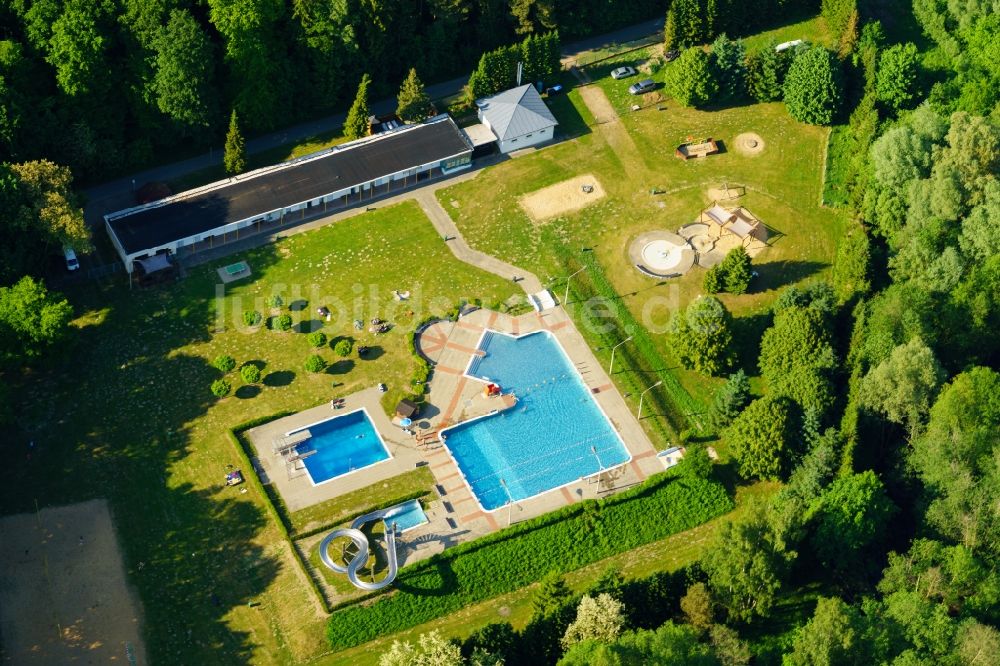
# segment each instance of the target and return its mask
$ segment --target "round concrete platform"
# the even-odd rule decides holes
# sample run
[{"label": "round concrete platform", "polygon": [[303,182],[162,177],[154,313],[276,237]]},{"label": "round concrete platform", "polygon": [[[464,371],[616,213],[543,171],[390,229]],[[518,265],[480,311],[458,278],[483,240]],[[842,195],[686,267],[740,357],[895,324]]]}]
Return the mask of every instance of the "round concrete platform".
[{"label": "round concrete platform", "polygon": [[629,256],[632,262],[640,272],[651,277],[665,278],[683,275],[694,265],[696,254],[686,239],[679,235],[668,231],[657,230],[641,234],[633,240],[629,247]]}]

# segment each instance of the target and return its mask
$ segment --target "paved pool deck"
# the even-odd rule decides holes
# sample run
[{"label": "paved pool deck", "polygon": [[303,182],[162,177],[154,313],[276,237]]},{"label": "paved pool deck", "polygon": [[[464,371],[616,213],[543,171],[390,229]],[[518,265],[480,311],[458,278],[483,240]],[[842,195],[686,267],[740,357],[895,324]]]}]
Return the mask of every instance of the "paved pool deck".
[{"label": "paved pool deck", "polygon": [[[442,498],[459,524],[476,532],[493,531],[513,522],[535,517],[584,499],[596,498],[640,482],[652,474],[663,470],[662,464],[656,460],[656,450],[565,311],[559,306],[541,313],[534,312],[516,317],[481,309],[466,313],[455,322],[437,322],[421,332],[417,339],[418,349],[435,364],[429,387],[429,402],[436,408],[428,419],[431,427],[425,431],[418,446],[444,492]],[[484,382],[464,375],[469,363],[478,352],[477,345],[483,333],[488,329],[518,336],[542,330],[550,331],[560,343],[596,401],[621,437],[631,457],[630,462],[599,474],[492,511],[485,511],[479,505],[454,460],[437,435],[441,429],[507,407],[502,398],[483,396]]]},{"label": "paved pool deck", "polygon": [[[257,452],[256,468],[263,471],[262,482],[272,482],[277,488],[289,511],[295,511],[344,494],[381,483],[387,483],[389,479],[412,470],[422,463],[423,457],[413,437],[408,435],[385,414],[380,402],[381,394],[375,386],[344,397],[342,407],[333,410],[329,404],[312,408],[249,430],[245,433]],[[364,408],[390,453],[391,458],[314,486],[308,474],[302,471],[290,476],[281,457],[273,453],[273,441],[288,432],[319,421],[353,412],[360,408]]]},{"label": "paved pool deck", "polygon": [[[558,306],[542,313],[533,312],[515,317],[481,308],[466,312],[456,322],[442,321],[429,325],[417,337],[418,350],[434,363],[427,403],[415,425],[416,436],[408,435],[382,411],[379,392],[373,387],[345,397],[343,406],[335,410],[326,404],[250,429],[246,434],[258,453],[255,465],[265,483],[274,483],[290,512],[363,488],[381,484],[388,488],[392,478],[420,466],[429,466],[436,482],[437,498],[425,503],[429,523],[408,531],[397,540],[401,565],[422,560],[449,547],[489,534],[507,526],[588,499],[599,498],[636,484],[664,469],[650,440],[565,311]],[[519,336],[546,329],[556,337],[592,395],[625,443],[632,460],[614,468],[492,511],[483,511],[439,435],[442,429],[508,406],[504,397],[484,397],[484,382],[464,375],[484,331],[488,329]],[[306,473],[289,476],[283,459],[273,453],[274,438],[325,418],[349,413],[363,406],[392,455],[389,459],[315,486]],[[298,544],[307,553],[323,535],[317,535]]]}]

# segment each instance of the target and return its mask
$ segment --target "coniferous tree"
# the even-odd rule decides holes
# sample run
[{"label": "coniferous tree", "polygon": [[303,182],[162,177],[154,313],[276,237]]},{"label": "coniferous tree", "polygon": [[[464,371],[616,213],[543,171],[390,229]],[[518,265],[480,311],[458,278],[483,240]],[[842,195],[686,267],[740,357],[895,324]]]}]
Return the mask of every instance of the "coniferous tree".
[{"label": "coniferous tree", "polygon": [[407,77],[404,81],[397,96],[397,115],[406,122],[418,122],[427,118],[433,113],[433,107],[427,94],[424,85],[419,78],[415,68],[411,68]]},{"label": "coniferous tree", "polygon": [[362,77],[354,100],[348,112],[343,129],[344,136],[350,140],[355,140],[368,135],[370,114],[368,98],[371,79],[367,72]]},{"label": "coniferous tree", "polygon": [[240,129],[236,109],[232,109],[229,127],[226,138],[224,153],[224,167],[226,172],[230,174],[238,174],[246,170],[247,162],[245,140]]}]

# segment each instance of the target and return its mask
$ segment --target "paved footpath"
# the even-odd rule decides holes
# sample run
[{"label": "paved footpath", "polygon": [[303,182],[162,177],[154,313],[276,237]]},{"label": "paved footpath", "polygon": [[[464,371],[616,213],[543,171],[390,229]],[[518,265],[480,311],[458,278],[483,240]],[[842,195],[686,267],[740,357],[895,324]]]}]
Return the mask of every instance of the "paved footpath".
[{"label": "paved footpath", "polygon": [[457,259],[504,278],[513,279],[530,295],[542,290],[542,285],[539,279],[533,274],[482,252],[472,249],[461,235],[454,221],[435,196],[435,188],[425,188],[416,192],[414,197],[437,230],[447,241],[450,249]]}]

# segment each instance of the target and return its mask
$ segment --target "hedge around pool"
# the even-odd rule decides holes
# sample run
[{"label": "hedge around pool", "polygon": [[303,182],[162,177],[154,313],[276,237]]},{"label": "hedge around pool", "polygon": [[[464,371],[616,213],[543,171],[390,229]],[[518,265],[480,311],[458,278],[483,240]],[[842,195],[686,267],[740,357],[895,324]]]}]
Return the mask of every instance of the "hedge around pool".
[{"label": "hedge around pool", "polygon": [[693,527],[731,510],[735,506],[721,484],[710,480],[660,474],[634,488],[603,500],[587,500],[457,547],[400,571],[389,596],[384,595],[368,604],[343,607],[332,614],[326,631],[333,650],[348,649],[387,634],[399,632],[455,611],[467,605],[520,589],[538,580],[551,571],[566,572]]}]

